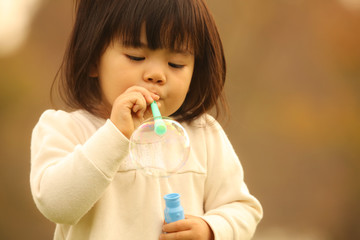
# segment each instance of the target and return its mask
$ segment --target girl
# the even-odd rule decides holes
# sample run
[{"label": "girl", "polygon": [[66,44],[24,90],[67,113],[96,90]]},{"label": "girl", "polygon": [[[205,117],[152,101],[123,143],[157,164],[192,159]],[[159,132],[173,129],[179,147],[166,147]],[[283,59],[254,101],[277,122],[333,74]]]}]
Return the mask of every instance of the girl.
[{"label": "girl", "polygon": [[[214,239],[219,240],[250,239],[262,215],[261,205],[249,192],[243,178],[243,170],[230,142],[220,126],[207,112],[219,102],[225,104],[222,94],[225,78],[225,62],[221,41],[211,14],[203,0],[79,0],[77,4],[77,17],[62,67],[63,73],[60,84],[63,98],[72,111],[46,110],[33,130],[31,149],[31,189],[37,207],[47,218],[56,223],[55,239],[91,239],[100,240],[124,239],[128,240],[179,239]],[[189,135],[192,146],[187,163],[177,174],[169,178],[155,178],[141,174],[128,157],[129,139],[132,133],[141,122],[152,115],[149,106],[156,99],[162,115],[173,117],[182,123]],[[186,219],[164,225],[164,194],[179,192]]]}]

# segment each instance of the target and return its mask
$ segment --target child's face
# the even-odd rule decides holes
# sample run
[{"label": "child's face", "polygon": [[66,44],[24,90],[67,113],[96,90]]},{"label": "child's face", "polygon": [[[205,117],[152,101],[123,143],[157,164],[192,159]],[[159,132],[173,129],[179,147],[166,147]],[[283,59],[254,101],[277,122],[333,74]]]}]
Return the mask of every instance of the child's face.
[{"label": "child's face", "polygon": [[145,28],[143,27],[140,40],[143,46],[139,48],[127,47],[123,46],[122,41],[115,41],[109,45],[101,57],[96,69],[92,74],[98,77],[101,85],[103,104],[108,108],[107,110],[111,112],[112,105],[116,98],[127,90],[129,87],[136,86],[144,87],[149,91],[156,94],[160,97],[159,101],[161,105],[160,109],[162,116],[168,116],[175,112],[182,104],[188,91],[194,68],[194,55],[189,52],[174,52],[168,49],[160,49],[152,50],[147,47]]}]

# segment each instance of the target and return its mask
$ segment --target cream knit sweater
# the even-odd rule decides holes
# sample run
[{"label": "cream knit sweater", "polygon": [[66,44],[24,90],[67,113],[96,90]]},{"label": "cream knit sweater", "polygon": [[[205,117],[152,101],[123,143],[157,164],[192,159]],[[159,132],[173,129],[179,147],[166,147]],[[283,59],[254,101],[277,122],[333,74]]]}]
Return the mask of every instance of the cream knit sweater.
[{"label": "cream knit sweater", "polygon": [[190,124],[182,124],[190,136],[191,148],[188,161],[179,173],[168,178],[156,178],[147,176],[136,170],[128,155],[129,140],[120,133],[110,120],[100,119],[82,110],[69,113],[62,111],[47,110],[43,113],[32,134],[31,151],[31,169],[30,182],[34,201],[43,215],[56,224],[54,239],[83,240],[154,240],[159,238],[164,220],[164,195],[175,192],[181,194],[181,201],[185,214],[200,216],[211,226],[216,240],[242,240],[251,238],[262,215],[261,205],[249,192],[243,178],[243,170],[236,154],[226,135],[218,123],[207,114]]}]

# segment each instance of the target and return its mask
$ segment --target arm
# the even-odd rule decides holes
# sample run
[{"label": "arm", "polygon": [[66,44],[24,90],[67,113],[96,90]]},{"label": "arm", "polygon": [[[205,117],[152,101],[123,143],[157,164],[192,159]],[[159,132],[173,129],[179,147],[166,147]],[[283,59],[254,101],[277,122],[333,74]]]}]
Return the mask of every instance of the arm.
[{"label": "arm", "polygon": [[110,119],[91,136],[84,136],[84,132],[80,131],[90,122],[85,119],[79,122],[70,114],[60,111],[46,111],[33,131],[31,146],[31,173],[30,178],[31,188],[35,203],[41,212],[53,222],[68,224],[75,224],[94,206],[113,179],[122,161],[128,154],[129,138],[134,130],[144,118],[145,113],[149,114],[146,105],[160,98],[144,88],[135,86],[128,89],[116,99],[112,106]]},{"label": "arm", "polygon": [[257,199],[250,194],[244,181],[244,176],[242,167],[238,158],[232,146],[223,130],[216,121],[207,131],[208,161],[208,176],[205,188],[205,200],[204,204],[205,214],[203,218],[210,226],[214,233],[215,240],[230,239],[234,240],[243,239],[250,239],[254,234],[256,227],[262,216],[262,208]]},{"label": "arm", "polygon": [[81,131],[79,124],[87,124],[77,122],[70,114],[60,111],[47,111],[42,116],[33,131],[31,146],[31,171],[30,180],[32,193],[37,206],[42,213],[53,222],[68,224],[74,224],[85,214],[90,210],[100,197],[114,177],[121,162],[127,154],[128,148],[128,141],[109,120],[101,127],[88,140]]}]

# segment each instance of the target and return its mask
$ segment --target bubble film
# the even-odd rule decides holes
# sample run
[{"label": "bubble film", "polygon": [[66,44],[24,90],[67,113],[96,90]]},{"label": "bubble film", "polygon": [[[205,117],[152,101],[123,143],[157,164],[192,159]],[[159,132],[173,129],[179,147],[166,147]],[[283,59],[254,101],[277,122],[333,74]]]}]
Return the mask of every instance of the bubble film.
[{"label": "bubble film", "polygon": [[135,130],[130,139],[130,157],[136,164],[137,168],[147,175],[158,177],[168,177],[178,172],[185,164],[188,158],[190,147],[189,138],[184,128],[176,121],[170,118],[162,117],[167,129],[165,133],[161,135],[157,134],[154,129],[155,123],[154,118],[149,119],[147,120]]}]

